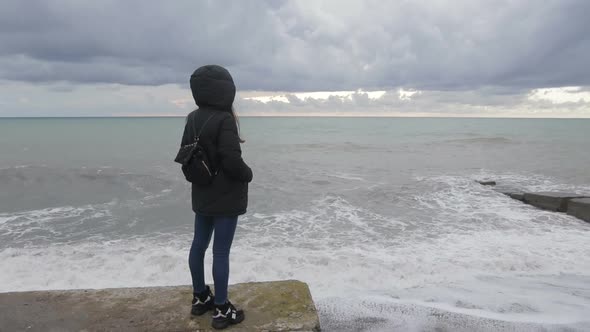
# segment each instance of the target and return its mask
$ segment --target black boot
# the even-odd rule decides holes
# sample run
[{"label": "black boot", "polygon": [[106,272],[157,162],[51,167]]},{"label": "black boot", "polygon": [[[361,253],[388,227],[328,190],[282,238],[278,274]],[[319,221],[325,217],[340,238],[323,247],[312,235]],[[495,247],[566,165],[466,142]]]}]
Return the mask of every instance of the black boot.
[{"label": "black boot", "polygon": [[231,325],[237,324],[243,321],[245,317],[243,310],[237,310],[228,300],[225,305],[215,305],[215,309],[212,322],[212,327],[216,329],[224,329]]},{"label": "black boot", "polygon": [[199,293],[193,293],[193,297],[192,304],[191,314],[198,316],[202,315],[208,311],[214,309],[214,297],[211,291],[209,286],[206,286],[206,288],[203,292]]}]

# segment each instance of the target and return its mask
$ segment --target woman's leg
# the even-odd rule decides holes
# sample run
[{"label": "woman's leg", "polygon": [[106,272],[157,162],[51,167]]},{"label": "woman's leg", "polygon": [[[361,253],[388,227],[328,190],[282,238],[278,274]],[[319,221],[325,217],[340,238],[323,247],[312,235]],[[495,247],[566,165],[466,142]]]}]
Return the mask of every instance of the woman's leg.
[{"label": "woman's leg", "polygon": [[205,290],[204,269],[204,256],[209,244],[214,227],[214,222],[213,218],[199,215],[195,215],[195,222],[194,237],[190,251],[189,258],[189,266],[191,273],[193,288],[193,293],[200,293]]},{"label": "woman's leg", "polygon": [[229,273],[229,255],[235,232],[238,218],[237,216],[233,217],[215,217],[213,253],[213,275],[215,286],[215,304],[219,305],[226,304],[228,295],[227,293]]}]

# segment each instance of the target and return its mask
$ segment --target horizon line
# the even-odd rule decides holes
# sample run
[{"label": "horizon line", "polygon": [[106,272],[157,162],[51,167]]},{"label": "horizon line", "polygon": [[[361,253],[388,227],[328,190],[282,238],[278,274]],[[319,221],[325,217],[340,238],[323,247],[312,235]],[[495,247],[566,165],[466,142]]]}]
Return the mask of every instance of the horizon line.
[{"label": "horizon line", "polygon": [[[576,120],[574,119],[590,120],[590,116],[586,117],[570,117],[548,116],[538,116],[534,117],[518,116],[480,116],[434,115],[423,116],[417,115],[410,116],[390,115],[335,115],[331,114],[321,115],[298,115],[239,115],[239,118],[422,118],[469,119],[567,119]],[[187,115],[110,115],[100,116],[90,115],[88,116],[0,116],[0,119],[93,119],[116,118],[185,118]]]}]

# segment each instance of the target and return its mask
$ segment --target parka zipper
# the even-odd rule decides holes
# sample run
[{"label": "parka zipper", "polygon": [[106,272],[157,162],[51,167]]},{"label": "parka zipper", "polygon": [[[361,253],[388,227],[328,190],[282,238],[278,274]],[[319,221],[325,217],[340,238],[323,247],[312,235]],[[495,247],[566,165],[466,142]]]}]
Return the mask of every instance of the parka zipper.
[{"label": "parka zipper", "polygon": [[201,162],[205,168],[211,178],[213,176],[210,170],[204,161],[205,160],[201,160]]}]

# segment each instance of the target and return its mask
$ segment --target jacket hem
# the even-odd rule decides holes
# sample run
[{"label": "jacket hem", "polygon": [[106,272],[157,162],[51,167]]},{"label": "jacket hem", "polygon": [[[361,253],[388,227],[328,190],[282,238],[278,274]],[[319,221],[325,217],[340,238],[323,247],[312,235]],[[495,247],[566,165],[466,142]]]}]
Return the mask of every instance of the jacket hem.
[{"label": "jacket hem", "polygon": [[200,215],[210,217],[217,217],[234,216],[238,216],[243,215],[247,213],[247,210],[243,210],[236,212],[226,212],[214,213],[202,211],[194,210],[193,208],[193,212]]}]

